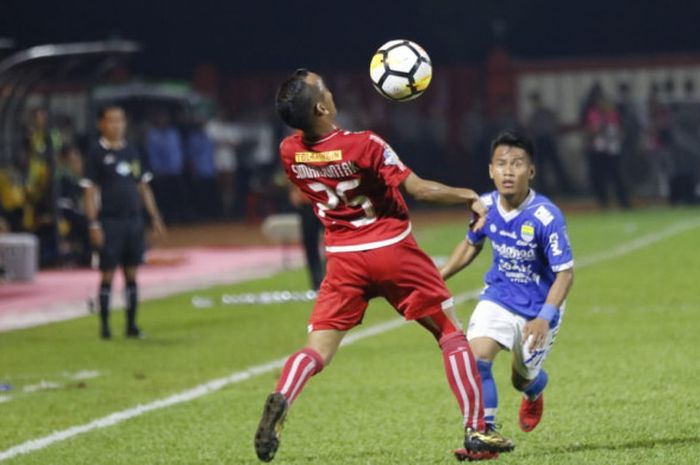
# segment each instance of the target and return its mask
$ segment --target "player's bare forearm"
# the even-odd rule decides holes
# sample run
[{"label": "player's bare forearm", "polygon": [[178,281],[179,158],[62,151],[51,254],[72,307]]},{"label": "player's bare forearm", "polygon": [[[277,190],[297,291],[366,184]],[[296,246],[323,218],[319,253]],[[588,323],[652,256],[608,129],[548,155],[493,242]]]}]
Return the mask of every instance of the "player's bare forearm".
[{"label": "player's bare forearm", "polygon": [[482,245],[474,245],[465,239],[458,243],[445,265],[440,269],[441,276],[446,280],[466,267],[478,256],[482,249]]},{"label": "player's bare forearm", "polygon": [[152,221],[156,221],[160,222],[161,218],[156,202],[151,189],[149,185],[142,181],[139,185],[139,192],[142,199],[143,205]]},{"label": "player's bare forearm", "polygon": [[461,204],[465,203],[469,204],[478,200],[478,194],[473,190],[466,188],[456,188],[434,181],[422,179],[414,173],[411,173],[403,183],[406,192],[417,200],[426,202],[448,204]]},{"label": "player's bare forearm", "polygon": [[573,268],[567,270],[561,271],[557,273],[555,280],[546,298],[546,303],[552,305],[557,308],[560,308],[567,296],[573,284],[574,276]]},{"label": "player's bare forearm", "polygon": [[98,209],[96,200],[97,188],[91,185],[84,189],[84,203],[85,213],[87,218],[89,222],[96,222],[98,217]]}]

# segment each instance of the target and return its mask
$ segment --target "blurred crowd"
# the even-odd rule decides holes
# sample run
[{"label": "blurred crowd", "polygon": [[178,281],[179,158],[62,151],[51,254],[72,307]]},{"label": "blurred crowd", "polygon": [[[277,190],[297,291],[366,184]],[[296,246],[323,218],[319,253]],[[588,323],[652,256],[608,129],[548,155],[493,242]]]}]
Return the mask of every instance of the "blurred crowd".
[{"label": "blurred crowd", "polygon": [[[234,121],[224,113],[208,118],[196,112],[186,113],[169,107],[155,107],[144,111],[130,120],[128,142],[137,145],[154,176],[151,186],[166,223],[173,224],[224,219],[256,218],[279,208],[287,192],[275,183],[275,158],[279,126],[259,112],[242,115]],[[37,235],[40,245],[40,261],[43,266],[88,264],[91,256],[86,219],[83,206],[83,189],[80,185],[85,163],[84,157],[98,140],[95,134],[77,134],[70,118],[63,116],[50,117],[44,108],[34,108],[27,112],[21,145],[13,156],[12,163],[0,167],[0,232],[27,232]]]},{"label": "blurred crowd", "polygon": [[[630,208],[638,196],[675,203],[695,203],[698,198],[698,174],[700,170],[700,101],[691,80],[679,91],[671,82],[654,84],[645,99],[634,99],[632,89],[622,81],[612,93],[595,83],[581,103],[578,122],[563,124],[556,110],[547,105],[537,91],[528,95],[530,113],[518,118],[514,102],[505,99],[487,111],[476,97],[457,114],[446,112],[449,97],[441,98],[437,88],[435,98],[414,104],[388,105],[378,99],[367,100],[345,88],[336,89],[340,124],[349,130],[372,129],[387,139],[407,163],[420,174],[455,184],[472,186],[481,192],[492,188],[487,169],[490,140],[503,129],[527,130],[535,139],[537,169],[536,188],[548,195],[594,197],[601,207],[610,206],[612,198],[621,208]],[[224,109],[215,114],[164,106],[126,111],[129,115],[129,142],[138,145],[154,175],[152,188],[167,224],[226,219],[255,219],[289,207],[277,160],[277,143],[289,132],[281,126],[268,104],[232,114]],[[78,134],[69,116],[50,115],[42,107],[28,110],[21,143],[11,163],[0,167],[0,231],[31,232],[40,238],[42,264],[87,264],[90,256],[80,180],[83,175],[84,155],[95,141],[95,133]],[[580,147],[574,159],[562,149],[564,138],[577,138]]]},{"label": "blurred crowd", "polygon": [[[676,204],[696,204],[700,195],[700,104],[693,81],[689,80],[684,83],[680,98],[672,81],[652,84],[645,101],[635,101],[630,84],[620,81],[614,94],[605,91],[600,84],[594,84],[581,104],[578,124],[562,125],[556,113],[542,102],[541,96],[535,92],[529,96],[533,110],[523,125],[533,136],[536,142],[538,171],[537,184],[540,190],[551,195],[572,193],[576,191],[593,195],[601,207],[607,208],[613,195],[621,208],[631,208],[631,196],[643,196]],[[559,148],[561,137],[576,131],[582,140],[581,156],[585,159],[586,174],[583,184],[577,187],[569,172],[573,168],[563,164]]]}]

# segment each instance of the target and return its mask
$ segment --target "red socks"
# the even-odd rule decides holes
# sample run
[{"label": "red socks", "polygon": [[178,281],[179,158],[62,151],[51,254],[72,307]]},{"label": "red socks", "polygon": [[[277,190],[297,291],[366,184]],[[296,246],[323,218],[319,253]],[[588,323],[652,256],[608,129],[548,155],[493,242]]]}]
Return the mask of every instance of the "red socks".
[{"label": "red socks", "polygon": [[462,412],[465,426],[482,432],[485,428],[480,376],[476,366],[475,360],[464,333],[457,331],[442,337],[439,342],[442,352],[448,381]]},{"label": "red socks", "polygon": [[324,363],[320,354],[309,348],[305,348],[291,355],[286,362],[276,388],[275,391],[283,394],[290,406],[303,388],[308,379],[323,369]]}]

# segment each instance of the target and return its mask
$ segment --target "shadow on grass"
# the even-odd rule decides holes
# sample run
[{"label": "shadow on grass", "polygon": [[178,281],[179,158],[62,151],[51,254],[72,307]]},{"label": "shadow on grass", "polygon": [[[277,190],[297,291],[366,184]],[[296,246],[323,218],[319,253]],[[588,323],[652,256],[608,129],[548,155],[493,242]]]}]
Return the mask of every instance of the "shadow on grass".
[{"label": "shadow on grass", "polygon": [[574,444],[565,446],[561,446],[543,450],[538,453],[527,453],[521,455],[525,456],[542,455],[543,451],[545,455],[556,454],[565,454],[590,451],[619,451],[637,449],[651,449],[657,447],[700,444],[700,437],[681,437],[677,438],[664,438],[641,440],[631,441],[615,444],[600,444],[596,443],[586,444]]}]

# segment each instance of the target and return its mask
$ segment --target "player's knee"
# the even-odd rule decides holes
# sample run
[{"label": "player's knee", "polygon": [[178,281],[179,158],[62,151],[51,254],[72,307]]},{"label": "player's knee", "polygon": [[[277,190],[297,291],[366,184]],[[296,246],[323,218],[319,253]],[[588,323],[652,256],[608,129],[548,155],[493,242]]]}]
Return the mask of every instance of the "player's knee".
[{"label": "player's knee", "polygon": [[103,270],[101,273],[101,284],[107,285],[111,285],[114,275],[114,270]]},{"label": "player's knee", "polygon": [[419,323],[431,332],[438,342],[456,333],[463,334],[462,330],[442,311],[439,311],[419,321]]},{"label": "player's knee", "polygon": [[478,337],[472,339],[469,341],[471,350],[476,359],[491,363],[493,362],[496,356],[501,349],[501,347],[494,341],[488,338]]}]

